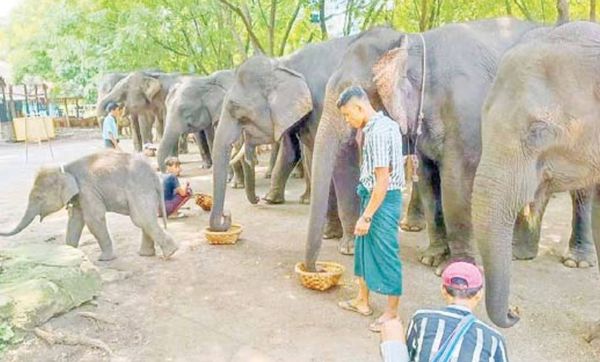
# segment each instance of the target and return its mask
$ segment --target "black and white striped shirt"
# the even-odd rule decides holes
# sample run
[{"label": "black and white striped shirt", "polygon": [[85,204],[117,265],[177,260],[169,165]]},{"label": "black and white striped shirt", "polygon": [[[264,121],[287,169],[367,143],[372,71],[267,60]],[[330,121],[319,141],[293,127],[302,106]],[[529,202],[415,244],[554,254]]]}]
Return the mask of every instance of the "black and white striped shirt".
[{"label": "black and white striped shirt", "polygon": [[362,147],[362,157],[360,177],[360,182],[371,192],[375,184],[375,168],[382,167],[390,167],[390,176],[388,190],[400,190],[404,184],[404,171],[402,149],[402,138],[398,124],[379,111],[377,114],[370,118],[368,122],[363,129],[364,139]]},{"label": "black and white striped shirt", "polygon": [[[407,330],[407,344],[410,361],[421,362],[429,362],[439,348],[450,335],[463,317],[471,313],[466,307],[451,305],[442,310],[419,310],[413,316]],[[463,337],[458,340],[457,348],[451,358],[451,362],[502,362],[509,361],[503,336],[497,331],[477,319]]]}]

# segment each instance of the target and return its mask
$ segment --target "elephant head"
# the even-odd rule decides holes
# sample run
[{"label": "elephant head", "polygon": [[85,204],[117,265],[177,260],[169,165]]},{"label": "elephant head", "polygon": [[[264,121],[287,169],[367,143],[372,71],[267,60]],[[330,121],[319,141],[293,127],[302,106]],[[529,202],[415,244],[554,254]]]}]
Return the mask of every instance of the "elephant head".
[{"label": "elephant head", "polygon": [[[337,100],[342,91],[352,85],[361,86],[367,93],[374,108],[382,110],[397,100],[400,96],[393,92],[399,87],[404,91],[407,71],[409,67],[406,36],[389,28],[376,28],[360,35],[350,46],[344,55],[340,57],[341,61],[336,72],[331,76],[328,82],[325,96],[323,113],[320,120],[313,155],[314,161],[312,167],[310,213],[309,229],[306,248],[306,264],[309,269],[313,269],[321,246],[321,237],[326,215],[329,188],[334,169],[344,169],[347,177],[345,183],[358,183],[358,159],[356,143],[353,132],[343,119],[341,112],[336,107]],[[411,101],[415,96],[407,93],[408,98],[389,109],[390,113],[401,125],[405,131],[408,118],[415,117]],[[353,233],[346,228],[345,232],[350,238]],[[344,185],[349,189],[357,185]],[[345,197],[357,197],[353,194]],[[395,48],[391,54],[386,53]],[[387,80],[391,84],[385,84]],[[356,206],[358,201],[354,199]]]},{"label": "elephant head", "polygon": [[157,101],[157,97],[162,93],[162,85],[160,80],[152,74],[144,72],[138,71],[129,74],[114,85],[108,94],[98,101],[97,108],[97,112],[99,116],[104,115],[106,106],[110,101],[123,104],[127,113],[138,114],[151,111]]},{"label": "elephant head", "polygon": [[72,175],[67,172],[63,172],[61,168],[56,167],[39,170],[29,195],[29,199],[26,211],[20,222],[13,230],[6,232],[0,232],[0,236],[11,236],[20,232],[28,226],[36,216],[40,215],[40,221],[48,215],[59,210],[67,204],[78,194],[79,190],[76,180]]},{"label": "elephant head", "polygon": [[[229,227],[223,220],[224,203],[229,157],[232,144],[243,134],[247,155],[245,164],[251,165],[250,159],[254,146],[262,144],[270,144],[279,140],[284,132],[304,118],[313,108],[311,93],[306,81],[301,74],[284,66],[281,61],[263,56],[255,56],[248,60],[238,68],[231,88],[225,97],[223,108],[215,136],[213,148],[213,208],[211,214],[210,227],[215,230],[224,230]],[[252,198],[254,186],[254,176],[253,167],[248,167],[248,173],[245,167],[246,193],[248,197]],[[249,201],[254,203],[258,201],[255,196]]]},{"label": "elephant head", "polygon": [[[545,35],[520,43],[505,54],[482,111],[482,155],[475,177],[472,199],[473,234],[482,255],[486,279],[486,307],[490,318],[497,326],[510,327],[520,318],[508,308],[510,288],[513,227],[519,211],[535,202],[537,194],[577,189],[599,182],[600,174],[597,167],[600,154],[597,141],[600,136],[600,79],[598,63],[600,27],[590,23],[570,23],[555,29]],[[598,251],[600,245],[596,239]]]},{"label": "elephant head", "polygon": [[157,160],[160,167],[164,172],[164,160],[169,156],[175,155],[179,136],[186,133],[202,131],[216,126],[221,112],[224,97],[231,85],[233,78],[233,71],[226,70],[217,72],[207,77],[186,77],[169,91],[166,101],[166,128],[158,150]]}]

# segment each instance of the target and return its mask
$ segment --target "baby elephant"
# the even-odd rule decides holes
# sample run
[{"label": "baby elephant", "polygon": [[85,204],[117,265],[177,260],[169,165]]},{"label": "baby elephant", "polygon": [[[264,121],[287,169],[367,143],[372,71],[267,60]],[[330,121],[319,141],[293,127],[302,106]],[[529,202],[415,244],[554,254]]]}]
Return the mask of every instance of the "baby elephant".
[{"label": "baby elephant", "polygon": [[115,258],[111,237],[108,231],[105,216],[106,212],[113,212],[130,216],[134,224],[142,229],[142,240],[139,254],[143,256],[155,256],[154,242],[160,246],[165,257],[171,256],[178,248],[171,236],[165,233],[158,223],[157,212],[164,209],[163,191],[159,177],[143,157],[110,150],[86,156],[60,167],[44,168],[39,171],[29,196],[29,201],[25,214],[19,224],[11,232],[0,232],[0,236],[9,236],[17,234],[30,224],[37,215],[43,218],[67,205],[69,216],[65,243],[74,247],[78,246],[83,227],[85,224],[98,241],[102,252],[98,260],[110,260]]}]

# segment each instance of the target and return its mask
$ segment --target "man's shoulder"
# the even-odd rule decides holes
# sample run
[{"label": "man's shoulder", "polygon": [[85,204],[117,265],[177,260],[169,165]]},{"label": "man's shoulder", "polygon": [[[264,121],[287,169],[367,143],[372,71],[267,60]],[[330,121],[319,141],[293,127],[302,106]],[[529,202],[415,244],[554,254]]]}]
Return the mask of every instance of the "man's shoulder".
[{"label": "man's shoulder", "polygon": [[412,319],[415,321],[425,319],[423,318],[434,319],[444,318],[461,319],[463,315],[450,310],[442,309],[421,309],[416,311],[413,315]]},{"label": "man's shoulder", "polygon": [[164,183],[171,182],[173,182],[177,180],[177,178],[174,174],[170,173],[164,173],[166,174],[162,174],[162,178]]},{"label": "man's shoulder", "polygon": [[375,123],[373,128],[373,132],[378,133],[380,132],[385,133],[398,130],[399,132],[399,125],[393,120],[387,116],[383,114],[381,114],[377,119]]},{"label": "man's shoulder", "polygon": [[475,324],[479,327],[486,333],[497,338],[502,341],[504,341],[504,337],[502,333],[490,326],[484,322],[478,319],[476,319]]}]

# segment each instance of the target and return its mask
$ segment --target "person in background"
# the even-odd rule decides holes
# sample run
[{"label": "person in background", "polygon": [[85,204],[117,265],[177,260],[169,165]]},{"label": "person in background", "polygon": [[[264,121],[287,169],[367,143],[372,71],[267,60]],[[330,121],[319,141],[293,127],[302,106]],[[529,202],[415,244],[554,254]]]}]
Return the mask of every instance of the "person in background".
[{"label": "person in background", "polygon": [[118,131],[116,118],[118,117],[119,113],[119,107],[117,103],[113,102],[109,102],[106,107],[108,113],[103,122],[102,133],[105,148],[110,148],[120,150],[118,136]]},{"label": "person in background", "polygon": [[402,140],[399,125],[382,113],[374,110],[365,91],[361,87],[353,86],[343,91],[338,100],[337,105],[343,115],[346,122],[365,136],[362,146],[362,160],[360,170],[360,181],[357,191],[360,198],[360,216],[355,225],[355,243],[354,272],[359,282],[359,290],[356,298],[338,303],[341,308],[367,316],[373,313],[369,303],[369,292],[373,291],[387,296],[387,305],[385,311],[368,328],[374,332],[380,332],[383,323],[397,317],[397,311],[402,291],[402,272],[399,254],[398,224],[402,210],[402,188],[404,184],[404,170],[402,150]]},{"label": "person in background", "polygon": [[[165,204],[166,212],[168,217],[173,215],[192,197],[192,190],[187,182],[185,186],[181,186],[178,179],[181,171],[181,164],[177,157],[170,157],[165,160],[166,172],[163,177],[163,181]],[[178,214],[179,218],[184,215]]]}]

